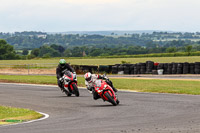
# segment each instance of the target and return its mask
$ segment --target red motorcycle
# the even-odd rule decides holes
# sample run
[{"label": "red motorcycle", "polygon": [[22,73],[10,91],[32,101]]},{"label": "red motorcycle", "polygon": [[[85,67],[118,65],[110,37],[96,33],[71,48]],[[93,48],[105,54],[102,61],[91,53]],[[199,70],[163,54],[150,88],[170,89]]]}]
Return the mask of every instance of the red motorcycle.
[{"label": "red motorcycle", "polygon": [[[111,103],[115,106],[119,104],[119,100],[118,100],[117,96],[111,87],[111,86],[108,85],[104,80],[100,79],[99,79],[95,81],[94,91],[96,91],[101,98],[105,101],[107,101]],[[110,81],[109,80],[108,77],[106,80]]]},{"label": "red motorcycle", "polygon": [[73,94],[78,97],[79,95],[79,91],[77,85],[77,79],[76,74],[71,72],[67,70],[63,71],[64,74],[63,77],[64,83],[63,81],[64,85],[64,89],[67,91],[65,91],[66,95],[71,96]]}]

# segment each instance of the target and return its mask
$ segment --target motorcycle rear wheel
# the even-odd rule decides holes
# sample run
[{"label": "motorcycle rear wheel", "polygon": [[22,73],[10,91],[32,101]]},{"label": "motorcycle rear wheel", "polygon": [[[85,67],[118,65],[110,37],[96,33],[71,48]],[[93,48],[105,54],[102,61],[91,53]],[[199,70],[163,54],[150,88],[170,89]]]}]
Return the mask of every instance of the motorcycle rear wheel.
[{"label": "motorcycle rear wheel", "polygon": [[113,97],[107,92],[106,91],[105,96],[109,99],[107,100],[115,106],[117,105],[117,104]]},{"label": "motorcycle rear wheel", "polygon": [[72,84],[72,85],[74,92],[75,96],[79,97],[79,91],[77,86],[75,85],[77,84]]}]

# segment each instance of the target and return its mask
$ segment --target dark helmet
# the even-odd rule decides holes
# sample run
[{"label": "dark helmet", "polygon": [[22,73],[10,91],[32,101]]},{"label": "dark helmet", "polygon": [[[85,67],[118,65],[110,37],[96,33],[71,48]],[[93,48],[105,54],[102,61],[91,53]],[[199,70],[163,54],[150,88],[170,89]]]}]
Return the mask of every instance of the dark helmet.
[{"label": "dark helmet", "polygon": [[66,63],[65,59],[60,59],[59,63],[62,68],[64,68],[64,67]]}]

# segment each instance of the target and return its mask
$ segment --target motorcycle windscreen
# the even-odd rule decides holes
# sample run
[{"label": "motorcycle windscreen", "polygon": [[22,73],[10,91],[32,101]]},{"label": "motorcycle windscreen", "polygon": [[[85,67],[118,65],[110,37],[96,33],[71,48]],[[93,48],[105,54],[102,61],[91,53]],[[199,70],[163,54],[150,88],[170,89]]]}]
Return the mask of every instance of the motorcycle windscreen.
[{"label": "motorcycle windscreen", "polygon": [[101,87],[101,80],[96,80],[95,83],[96,87]]},{"label": "motorcycle windscreen", "polygon": [[69,77],[72,78],[72,75],[70,71],[66,71],[64,74]]}]

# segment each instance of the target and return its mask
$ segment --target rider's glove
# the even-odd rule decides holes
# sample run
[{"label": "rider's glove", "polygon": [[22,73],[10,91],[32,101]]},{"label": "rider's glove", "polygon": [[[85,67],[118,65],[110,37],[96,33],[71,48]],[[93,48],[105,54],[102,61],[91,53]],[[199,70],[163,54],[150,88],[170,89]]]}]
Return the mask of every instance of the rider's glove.
[{"label": "rider's glove", "polygon": [[87,90],[90,91],[88,92],[92,94],[92,87],[87,87]]},{"label": "rider's glove", "polygon": [[103,79],[109,79],[104,75],[103,75]]},{"label": "rider's glove", "polygon": [[59,79],[62,83],[63,79],[63,78],[59,78]]}]

